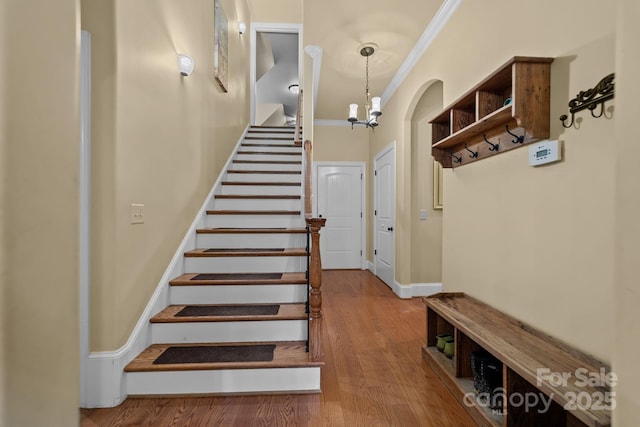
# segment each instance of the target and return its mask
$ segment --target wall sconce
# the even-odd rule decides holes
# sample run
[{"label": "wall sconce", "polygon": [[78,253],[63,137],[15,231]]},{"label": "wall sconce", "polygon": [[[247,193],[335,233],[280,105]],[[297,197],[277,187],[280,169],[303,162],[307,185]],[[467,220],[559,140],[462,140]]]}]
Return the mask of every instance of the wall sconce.
[{"label": "wall sconce", "polygon": [[240,21],[238,24],[238,31],[241,36],[246,32],[246,25],[244,22]]},{"label": "wall sconce", "polygon": [[186,77],[192,73],[194,69],[195,63],[193,58],[187,55],[183,54],[178,54],[178,67],[181,75]]}]

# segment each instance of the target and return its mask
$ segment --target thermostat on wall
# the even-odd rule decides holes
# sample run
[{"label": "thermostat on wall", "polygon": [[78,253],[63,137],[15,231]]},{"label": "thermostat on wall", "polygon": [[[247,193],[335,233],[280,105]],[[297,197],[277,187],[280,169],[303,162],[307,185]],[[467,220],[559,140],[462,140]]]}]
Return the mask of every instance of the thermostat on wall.
[{"label": "thermostat on wall", "polygon": [[560,153],[558,140],[554,140],[550,141],[545,141],[529,145],[529,166],[537,166],[553,162],[560,160]]}]

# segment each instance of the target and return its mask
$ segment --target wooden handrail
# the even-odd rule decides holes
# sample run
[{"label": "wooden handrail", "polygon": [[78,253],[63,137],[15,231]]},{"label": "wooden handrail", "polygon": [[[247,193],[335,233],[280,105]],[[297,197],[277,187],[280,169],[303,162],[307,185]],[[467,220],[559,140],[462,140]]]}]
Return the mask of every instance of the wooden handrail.
[{"label": "wooden handrail", "polygon": [[312,144],[310,140],[305,140],[304,146],[304,150],[305,180],[305,188],[304,186],[305,197],[304,201],[305,205],[304,212],[305,210],[305,218],[310,219],[312,216],[312,187],[311,178],[312,172],[311,168],[312,162]]},{"label": "wooden handrail", "polygon": [[[321,292],[322,278],[322,266],[320,250],[320,230],[326,223],[326,218],[313,218],[312,207],[312,144],[310,140],[304,140],[304,155],[303,159],[304,177],[304,212],[307,228],[311,238],[309,260],[309,319],[308,339],[309,357],[311,361],[322,361],[323,354],[322,347],[322,296]],[[298,99],[298,110],[296,114],[296,126],[294,136],[294,144],[302,147],[302,123],[303,91],[300,91]]]}]

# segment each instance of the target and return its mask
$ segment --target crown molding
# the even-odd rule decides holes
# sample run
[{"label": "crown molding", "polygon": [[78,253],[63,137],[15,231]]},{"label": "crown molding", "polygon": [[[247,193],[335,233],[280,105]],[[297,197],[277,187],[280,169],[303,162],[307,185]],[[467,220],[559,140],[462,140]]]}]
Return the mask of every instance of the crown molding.
[{"label": "crown molding", "polygon": [[441,31],[462,2],[462,0],[445,0],[428,25],[423,33],[398,70],[381,96],[381,106],[383,107],[396,91],[423,55],[426,50]]}]

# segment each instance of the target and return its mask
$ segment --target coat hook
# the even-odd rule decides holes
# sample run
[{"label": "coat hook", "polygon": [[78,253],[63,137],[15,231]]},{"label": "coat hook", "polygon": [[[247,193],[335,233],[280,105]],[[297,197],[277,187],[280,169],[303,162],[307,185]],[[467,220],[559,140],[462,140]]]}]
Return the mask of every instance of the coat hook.
[{"label": "coat hook", "polygon": [[456,163],[458,164],[462,162],[462,157],[458,156],[456,156],[453,152],[449,152],[449,153],[452,157],[455,164]]},{"label": "coat hook", "polygon": [[571,123],[568,124],[568,126],[565,122],[568,118],[568,116],[566,115],[562,115],[561,114],[560,119],[564,128],[569,128],[573,126],[574,120],[574,113],[572,113],[571,116]]},{"label": "coat hook", "polygon": [[495,144],[491,142],[487,139],[486,134],[483,134],[483,138],[485,142],[489,144],[491,147],[488,149],[491,151],[498,151],[499,148],[499,144]]},{"label": "coat hook", "polygon": [[591,115],[595,118],[600,118],[604,113],[604,103],[601,103],[600,106],[600,110],[601,110],[599,115],[595,115],[594,112],[597,106],[595,105],[591,106],[588,108],[590,111]]},{"label": "coat hook", "polygon": [[475,151],[475,152],[468,148],[467,144],[465,142],[465,149],[471,153],[469,156],[471,158],[477,158],[478,156],[478,151]]},{"label": "coat hook", "polygon": [[[595,87],[579,92],[576,97],[571,100],[568,104],[571,117],[571,122],[568,126],[565,122],[569,116],[565,115],[559,116],[564,128],[568,128],[574,125],[574,114],[585,109],[589,109],[591,114],[595,119],[603,116],[605,111],[604,104],[607,100],[614,98],[615,90],[615,84],[614,82],[615,74],[611,73],[599,81]],[[601,108],[600,114],[597,115],[593,113],[599,104]]]},{"label": "coat hook", "polygon": [[519,136],[511,132],[510,132],[508,123],[505,127],[507,133],[516,138],[517,139],[512,140],[512,143],[523,143],[524,141],[524,135],[521,135]]}]

